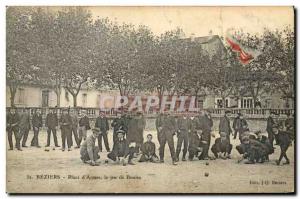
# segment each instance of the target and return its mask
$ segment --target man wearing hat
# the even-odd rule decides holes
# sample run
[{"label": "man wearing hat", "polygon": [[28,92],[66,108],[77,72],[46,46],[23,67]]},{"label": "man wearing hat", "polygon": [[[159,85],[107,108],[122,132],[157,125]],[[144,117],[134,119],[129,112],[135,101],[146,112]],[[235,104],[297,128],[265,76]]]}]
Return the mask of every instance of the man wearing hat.
[{"label": "man wearing hat", "polygon": [[232,148],[232,144],[230,144],[228,139],[227,138],[227,134],[223,132],[221,132],[220,135],[220,137],[215,140],[215,142],[212,147],[211,150],[216,158],[220,158],[225,159],[229,158],[230,160],[230,156]]},{"label": "man wearing hat", "polygon": [[213,121],[210,114],[210,111],[206,110],[204,110],[204,114],[199,118],[199,128],[202,130],[203,134],[203,140],[206,141],[206,145],[205,143],[203,147],[203,152],[200,157],[200,159],[208,160],[209,158],[208,153],[210,145],[211,139],[211,130],[213,126]]},{"label": "man wearing hat", "polygon": [[38,139],[40,127],[41,129],[43,125],[41,112],[38,108],[36,111],[35,109],[35,112],[32,117],[32,125],[34,133],[34,135],[31,142],[31,146],[34,146],[40,148]]},{"label": "man wearing hat", "polygon": [[[19,137],[19,122],[20,120],[19,115],[16,111],[16,109],[12,108],[8,110],[8,113],[6,117],[7,127],[8,138],[9,146],[9,150],[13,150],[13,134],[14,134],[16,142],[16,143],[20,142],[18,141]],[[17,149],[20,150],[22,149],[17,144]]]},{"label": "man wearing hat", "polygon": [[79,148],[83,138],[84,141],[85,140],[87,136],[87,130],[91,130],[90,123],[89,119],[86,113],[86,110],[82,110],[81,112],[81,116],[79,120],[78,137],[78,146],[74,148]]},{"label": "man wearing hat", "polygon": [[128,141],[124,138],[125,134],[126,133],[122,130],[118,130],[117,133],[117,141],[116,139],[112,150],[107,156],[108,158],[114,161],[118,161],[117,162],[121,161],[124,167],[125,165],[126,167],[127,161],[129,165],[134,165],[133,161],[132,163],[133,155],[134,150],[130,150]]},{"label": "man wearing hat", "polygon": [[100,129],[98,128],[93,128],[92,131],[93,132],[92,135],[88,136],[81,146],[80,152],[81,158],[81,159],[84,163],[88,163],[92,166],[98,166],[97,160],[100,159],[99,151],[99,147],[95,146],[95,142],[98,137],[100,133]]},{"label": "man wearing hat", "polygon": [[274,112],[270,112],[270,114],[268,118],[267,119],[267,125],[266,130],[268,134],[269,143],[270,143],[273,148],[274,137],[273,128],[276,124],[273,118],[275,115],[275,113]]},{"label": "man wearing hat", "polygon": [[[27,139],[28,137],[29,131],[31,127],[30,123],[30,119],[29,110],[25,108],[23,108],[23,112],[20,115],[20,120],[19,124],[20,132],[20,140],[19,140],[20,142],[22,138],[22,147],[27,147],[26,144]],[[19,145],[21,144],[19,143],[18,143]]]},{"label": "man wearing hat", "polygon": [[72,139],[71,128],[72,130],[72,119],[68,112],[68,109],[63,109],[63,111],[60,120],[61,135],[62,139],[62,151],[65,151],[66,140],[67,142],[68,151],[71,151]]},{"label": "man wearing hat", "polygon": [[104,144],[107,152],[110,152],[110,148],[109,146],[107,134],[109,129],[109,125],[108,120],[104,113],[105,112],[99,111],[99,115],[96,119],[95,127],[99,128],[101,132],[99,135],[98,140],[98,145],[101,153],[102,151],[102,139],[103,137]]},{"label": "man wearing hat", "polygon": [[49,112],[46,117],[45,125],[47,128],[47,143],[46,147],[49,147],[50,145],[51,132],[52,132],[54,141],[56,147],[59,147],[57,139],[56,131],[57,133],[56,129],[58,125],[58,121],[57,114],[52,111],[54,110],[50,109],[49,108]]},{"label": "man wearing hat", "polygon": [[228,114],[231,112],[227,110],[227,112],[226,110],[224,116],[220,118],[219,128],[219,132],[223,132],[226,133],[227,138],[228,138],[230,144],[230,135],[232,132],[232,130],[230,124],[230,120],[228,116]]}]

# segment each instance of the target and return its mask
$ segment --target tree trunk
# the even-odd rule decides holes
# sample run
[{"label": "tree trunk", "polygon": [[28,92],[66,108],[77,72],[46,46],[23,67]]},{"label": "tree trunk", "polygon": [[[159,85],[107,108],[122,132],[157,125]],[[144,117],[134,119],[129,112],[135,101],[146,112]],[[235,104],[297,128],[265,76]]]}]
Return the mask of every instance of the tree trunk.
[{"label": "tree trunk", "polygon": [[72,95],[73,97],[73,107],[77,107],[77,95]]},{"label": "tree trunk", "polygon": [[13,101],[15,101],[15,97],[17,89],[17,86],[15,85],[9,85],[11,95],[10,98],[10,106],[13,107],[15,106],[15,102]]}]

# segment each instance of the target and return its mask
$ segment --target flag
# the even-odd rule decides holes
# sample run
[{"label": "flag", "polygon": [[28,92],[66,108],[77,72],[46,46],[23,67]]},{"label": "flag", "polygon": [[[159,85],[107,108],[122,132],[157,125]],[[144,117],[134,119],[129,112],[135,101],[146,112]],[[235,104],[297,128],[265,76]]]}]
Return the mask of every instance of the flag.
[{"label": "flag", "polygon": [[239,54],[239,58],[242,64],[248,64],[254,57],[249,53],[247,53],[240,47],[241,46],[232,40],[228,38],[226,38],[226,40],[230,46],[232,50],[238,53]]}]

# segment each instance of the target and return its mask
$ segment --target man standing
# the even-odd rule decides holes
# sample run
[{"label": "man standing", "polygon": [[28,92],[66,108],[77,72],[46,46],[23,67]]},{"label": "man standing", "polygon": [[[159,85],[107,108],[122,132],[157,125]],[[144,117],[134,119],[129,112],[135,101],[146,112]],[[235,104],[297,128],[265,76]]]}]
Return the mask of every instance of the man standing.
[{"label": "man standing", "polygon": [[108,158],[114,161],[118,161],[117,162],[121,161],[124,167],[127,163],[131,165],[134,165],[133,161],[132,163],[133,155],[133,151],[129,149],[129,145],[128,141],[124,138],[125,132],[122,130],[118,130],[117,133],[117,139],[114,144],[113,147],[112,151],[107,155]]},{"label": "man standing", "polygon": [[56,129],[58,125],[58,120],[56,112],[53,112],[53,109],[49,109],[49,112],[46,117],[45,125],[47,128],[47,143],[46,147],[48,147],[50,146],[51,132],[52,132],[55,145],[55,147],[59,147],[57,139]]},{"label": "man standing", "polygon": [[132,142],[136,144],[135,151],[136,155],[137,154],[140,152],[140,148],[143,143],[143,132],[145,125],[144,120],[141,114],[142,113],[137,113],[137,114],[132,116],[128,121],[128,130],[126,140],[130,143]]},{"label": "man standing", "polygon": [[188,149],[189,139],[188,133],[189,129],[189,120],[186,115],[179,117],[177,121],[178,131],[177,136],[178,138],[176,152],[176,161],[179,161],[179,156],[181,149],[183,143],[183,152],[182,161],[186,161],[186,154]]},{"label": "man standing", "polygon": [[19,141],[19,123],[20,119],[18,114],[14,108],[11,108],[8,113],[7,116],[6,120],[7,122],[7,130],[8,134],[9,150],[13,150],[13,145],[12,134],[14,133],[15,138],[17,147],[18,150],[21,150],[20,146],[18,145],[17,144]]},{"label": "man standing", "polygon": [[111,125],[113,129],[113,142],[116,143],[114,142],[118,139],[117,137],[117,133],[119,130],[123,130],[124,132],[124,128],[125,124],[124,121],[121,117],[121,113],[119,112],[117,112],[116,118],[112,121]]},{"label": "man standing", "polygon": [[226,133],[227,137],[229,141],[230,144],[230,135],[232,132],[232,130],[230,124],[230,120],[228,116],[228,114],[231,112],[229,111],[225,111],[224,118],[223,116],[220,120],[219,127],[219,132],[223,132]]},{"label": "man standing", "polygon": [[68,151],[71,151],[72,137],[71,131],[72,125],[72,119],[70,115],[68,114],[68,110],[66,109],[64,109],[60,119],[61,134],[62,140],[62,151],[65,151],[65,147],[66,141],[67,140]]},{"label": "man standing", "polygon": [[230,144],[226,136],[227,134],[223,132],[221,132],[220,135],[221,137],[216,139],[215,142],[216,143],[212,146],[211,150],[213,153],[215,157],[215,158],[230,159],[230,156],[232,148],[232,144]]},{"label": "man standing", "polygon": [[287,131],[292,134],[294,134],[294,118],[290,116],[292,115],[288,112],[287,115],[287,120],[286,118],[285,123],[286,131]]},{"label": "man standing", "polygon": [[270,143],[273,148],[274,136],[273,129],[275,125],[275,122],[273,118],[275,114],[273,113],[275,112],[271,112],[268,118],[267,119],[267,125],[266,130],[268,134],[269,143]]},{"label": "man standing", "polygon": [[40,129],[43,125],[41,112],[38,108],[33,115],[32,118],[32,125],[34,133],[34,137],[33,137],[31,142],[31,146],[36,146],[34,147],[40,148],[38,140],[39,131]]},{"label": "man standing", "polygon": [[279,165],[282,159],[285,158],[286,162],[282,164],[290,164],[290,161],[287,156],[286,152],[288,149],[291,143],[291,138],[289,134],[288,133],[278,129],[279,128],[274,126],[273,129],[274,134],[278,142],[278,144],[280,147],[280,156],[278,160],[276,160],[276,164]]},{"label": "man standing", "polygon": [[248,125],[247,121],[246,121],[241,113],[239,113],[239,119],[235,122],[237,123],[233,125],[235,130],[237,131],[239,135],[239,139],[242,144],[242,137],[244,136],[245,132],[249,131]]},{"label": "man standing", "polygon": [[201,160],[208,160],[209,158],[208,153],[210,145],[211,139],[211,130],[213,126],[213,121],[211,117],[210,113],[208,110],[204,110],[204,115],[200,116],[199,121],[199,128],[203,131],[202,140],[206,142],[207,143],[203,145],[203,152],[199,158]]},{"label": "man standing", "polygon": [[83,143],[80,150],[81,159],[84,163],[88,163],[92,166],[98,166],[97,160],[100,159],[99,151],[99,147],[95,146],[95,142],[98,137],[100,133],[100,129],[99,128],[96,128],[92,129],[93,134],[87,137],[87,138]]},{"label": "man standing", "polygon": [[20,129],[20,139],[22,139],[22,147],[27,147],[26,144],[26,142],[28,137],[29,131],[31,127],[30,117],[28,109],[24,108],[23,111],[23,112],[20,116],[20,121],[19,125]]},{"label": "man standing", "polygon": [[107,134],[109,129],[109,125],[107,117],[105,116],[103,112],[99,111],[99,117],[97,117],[95,125],[95,127],[100,129],[101,132],[98,137],[98,146],[101,153],[102,151],[102,139],[103,137],[105,147],[107,152],[111,152],[110,151],[108,140]]},{"label": "man standing", "polygon": [[238,112],[237,117],[234,118],[232,127],[233,127],[234,132],[234,136],[233,139],[236,139],[238,131],[238,129],[240,125],[240,117],[241,113],[239,113]]},{"label": "man standing", "polygon": [[91,129],[90,126],[90,124],[88,116],[86,114],[86,110],[82,110],[81,112],[82,116],[79,121],[79,125],[78,134],[79,132],[78,140],[78,144],[77,142],[78,146],[75,148],[79,148],[82,141],[83,140],[81,139],[86,140],[87,134],[87,130]]},{"label": "man standing", "polygon": [[80,148],[80,146],[78,134],[78,123],[77,110],[73,109],[71,113],[72,123],[71,131],[71,135],[72,147],[73,145],[72,133],[74,136],[74,138],[77,146],[74,148]]},{"label": "man standing", "polygon": [[176,122],[174,117],[170,115],[170,112],[168,112],[164,118],[162,122],[158,128],[161,129],[160,138],[161,142],[159,150],[160,160],[161,163],[165,162],[164,161],[164,154],[165,144],[168,143],[172,159],[172,163],[173,165],[177,165],[176,160],[175,150],[174,145],[174,141],[173,137],[176,131],[177,131]]}]

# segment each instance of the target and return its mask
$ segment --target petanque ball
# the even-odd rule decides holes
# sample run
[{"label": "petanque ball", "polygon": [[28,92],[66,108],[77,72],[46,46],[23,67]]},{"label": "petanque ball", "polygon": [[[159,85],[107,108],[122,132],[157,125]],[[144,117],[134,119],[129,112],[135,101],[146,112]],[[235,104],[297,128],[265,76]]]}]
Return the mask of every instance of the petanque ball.
[{"label": "petanque ball", "polygon": [[208,177],[209,175],[209,173],[207,172],[205,172],[205,177]]},{"label": "petanque ball", "polygon": [[49,149],[45,149],[46,152],[49,152]]},{"label": "petanque ball", "polygon": [[105,164],[108,164],[108,160],[105,160]]},{"label": "petanque ball", "polygon": [[206,165],[209,165],[209,162],[206,162]]}]

